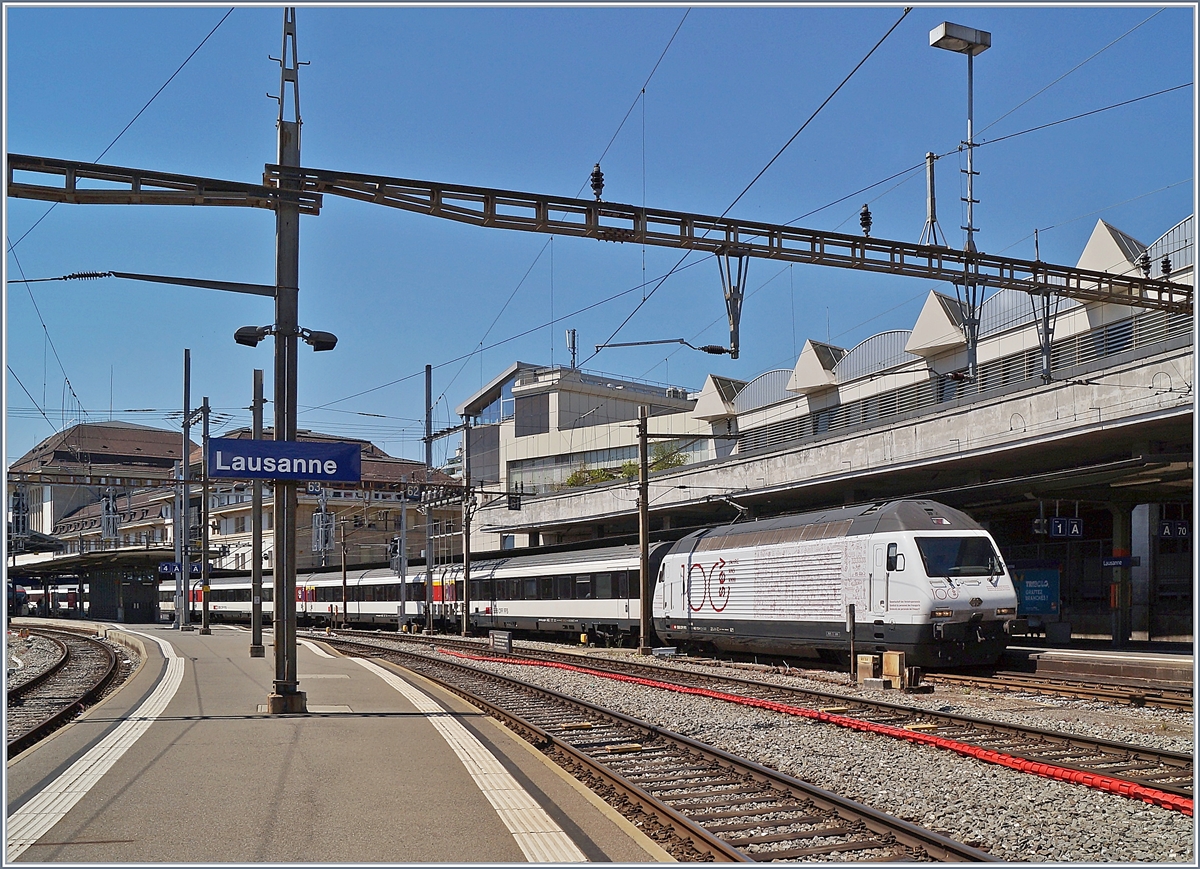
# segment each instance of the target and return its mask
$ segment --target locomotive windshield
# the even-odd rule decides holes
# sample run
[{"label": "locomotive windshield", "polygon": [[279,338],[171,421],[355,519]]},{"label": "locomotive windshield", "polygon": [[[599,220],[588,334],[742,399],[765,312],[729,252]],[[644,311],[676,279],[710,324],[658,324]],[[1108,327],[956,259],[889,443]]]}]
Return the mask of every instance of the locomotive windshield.
[{"label": "locomotive windshield", "polygon": [[960,577],[990,576],[1000,573],[1000,560],[988,538],[980,536],[966,537],[917,537],[916,542],[925,565],[927,576]]}]

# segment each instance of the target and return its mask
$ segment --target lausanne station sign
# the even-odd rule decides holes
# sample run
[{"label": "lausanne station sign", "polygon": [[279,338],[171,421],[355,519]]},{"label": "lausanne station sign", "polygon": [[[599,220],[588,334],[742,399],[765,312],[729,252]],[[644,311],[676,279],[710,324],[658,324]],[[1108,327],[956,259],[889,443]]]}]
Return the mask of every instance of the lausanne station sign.
[{"label": "lausanne station sign", "polygon": [[361,457],[359,444],[212,438],[209,440],[208,473],[210,478],[317,481],[361,482]]}]

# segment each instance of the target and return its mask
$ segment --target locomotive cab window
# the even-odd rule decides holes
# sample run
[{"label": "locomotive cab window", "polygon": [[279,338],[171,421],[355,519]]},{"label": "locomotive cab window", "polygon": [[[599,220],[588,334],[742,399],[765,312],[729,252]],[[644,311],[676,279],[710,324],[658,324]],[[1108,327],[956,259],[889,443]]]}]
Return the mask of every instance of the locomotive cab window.
[{"label": "locomotive cab window", "polygon": [[895,543],[889,543],[887,549],[887,554],[886,569],[889,571],[904,571],[904,555],[898,553],[898,545]]},{"label": "locomotive cab window", "polygon": [[915,541],[920,552],[928,576],[953,577],[983,577],[995,575],[1002,572],[1002,564],[989,539],[985,537],[917,537]]}]

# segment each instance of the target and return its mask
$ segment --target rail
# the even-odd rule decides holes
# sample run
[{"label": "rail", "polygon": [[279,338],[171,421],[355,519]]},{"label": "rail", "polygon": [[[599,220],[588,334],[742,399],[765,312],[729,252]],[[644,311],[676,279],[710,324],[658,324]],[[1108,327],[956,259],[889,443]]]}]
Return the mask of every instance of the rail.
[{"label": "rail", "polygon": [[529,740],[579,761],[673,831],[679,846],[694,850],[696,855],[679,859],[739,862],[804,859],[836,854],[845,859],[885,860],[993,861],[986,853],[731,754],[629,716],[439,656],[334,637],[323,641],[350,653],[395,660],[503,719]]}]

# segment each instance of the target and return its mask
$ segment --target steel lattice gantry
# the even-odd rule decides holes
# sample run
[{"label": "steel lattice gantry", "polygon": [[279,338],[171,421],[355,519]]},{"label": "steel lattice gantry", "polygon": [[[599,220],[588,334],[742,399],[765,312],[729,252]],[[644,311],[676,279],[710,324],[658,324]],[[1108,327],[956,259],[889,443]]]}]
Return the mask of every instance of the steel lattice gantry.
[{"label": "steel lattice gantry", "polygon": [[1087,302],[1104,302],[1176,312],[1192,312],[1192,286],[1134,275],[1123,275],[926,245],[613,203],[389,177],[267,165],[264,183],[277,186],[282,178],[299,178],[302,193],[331,194],[480,226],[694,250],[722,256],[745,256],[901,275],[961,284],[967,280],[996,289],[1012,289],[1042,296],[1046,292]]},{"label": "steel lattice gantry", "polygon": [[[362,174],[266,165],[263,186],[49,158],[8,154],[7,195],[55,202],[106,204],[223,205],[273,209],[282,201],[298,205],[302,214],[318,214],[325,193],[480,226],[694,250],[722,256],[754,257],[908,276],[959,284],[967,280],[996,289],[1006,288],[1037,295],[1049,293],[1086,302],[1102,302],[1191,314],[1193,308],[1192,286],[1134,275],[1121,275],[935,246],[605,202]],[[299,180],[299,190],[281,189],[280,179]]]}]

